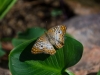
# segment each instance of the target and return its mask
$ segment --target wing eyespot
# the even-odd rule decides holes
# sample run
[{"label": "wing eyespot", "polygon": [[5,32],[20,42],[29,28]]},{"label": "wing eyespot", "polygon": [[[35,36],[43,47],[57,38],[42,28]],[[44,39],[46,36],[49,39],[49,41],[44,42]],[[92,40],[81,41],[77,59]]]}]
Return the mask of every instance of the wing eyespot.
[{"label": "wing eyespot", "polygon": [[56,53],[56,52],[53,46],[57,47],[55,48],[59,48],[63,47],[64,41],[64,36],[66,32],[66,27],[62,25],[61,26],[57,26],[50,29],[44,34],[41,36],[39,38],[35,44],[31,51],[34,55],[35,54],[43,53],[52,55]]},{"label": "wing eyespot", "polygon": [[59,34],[63,33],[61,32],[63,31],[58,31]]},{"label": "wing eyespot", "polygon": [[40,46],[43,47],[43,45]]}]

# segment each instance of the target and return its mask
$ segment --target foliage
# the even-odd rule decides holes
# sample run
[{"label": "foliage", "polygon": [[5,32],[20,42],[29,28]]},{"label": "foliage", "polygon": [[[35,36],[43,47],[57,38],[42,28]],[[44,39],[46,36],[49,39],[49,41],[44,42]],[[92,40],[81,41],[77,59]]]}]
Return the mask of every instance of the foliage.
[{"label": "foliage", "polygon": [[14,4],[17,0],[0,0],[0,21],[10,9]]},{"label": "foliage", "polygon": [[100,75],[100,71],[96,74],[99,75]]},{"label": "foliage", "polygon": [[5,52],[1,47],[1,42],[0,45],[0,57],[2,57],[5,53]]},{"label": "foliage", "polygon": [[16,47],[12,50],[9,56],[9,68],[12,73],[12,75],[74,75],[74,74],[67,70],[65,69],[74,65],[81,59],[83,51],[83,47],[81,43],[74,39],[66,35],[65,36],[65,42],[64,47],[60,49],[56,49],[56,54],[52,55],[46,54],[37,54],[35,55],[31,53],[31,49],[33,45],[39,36],[41,36],[45,31],[45,29],[37,28],[32,28],[27,31],[23,33],[20,33],[20,34],[18,38],[19,39],[15,39],[14,38],[13,43]]}]

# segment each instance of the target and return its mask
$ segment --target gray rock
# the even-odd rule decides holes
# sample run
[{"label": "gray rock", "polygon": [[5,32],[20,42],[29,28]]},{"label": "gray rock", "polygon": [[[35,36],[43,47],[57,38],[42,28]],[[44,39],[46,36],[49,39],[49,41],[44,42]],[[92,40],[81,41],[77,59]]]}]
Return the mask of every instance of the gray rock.
[{"label": "gray rock", "polygon": [[95,15],[78,16],[71,19],[63,23],[67,26],[67,32],[73,36],[73,37],[81,42],[83,42],[81,43],[85,46],[91,46],[96,45],[100,46],[100,14],[93,14]]}]

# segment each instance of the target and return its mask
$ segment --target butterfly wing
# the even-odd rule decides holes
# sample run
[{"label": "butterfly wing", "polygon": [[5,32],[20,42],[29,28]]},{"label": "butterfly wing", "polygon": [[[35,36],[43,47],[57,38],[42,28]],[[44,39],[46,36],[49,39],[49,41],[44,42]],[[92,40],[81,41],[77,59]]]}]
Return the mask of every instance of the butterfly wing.
[{"label": "butterfly wing", "polygon": [[56,53],[55,49],[54,48],[50,42],[49,41],[45,34],[41,36],[36,42],[33,46],[31,52],[34,54],[44,53],[52,55]]},{"label": "butterfly wing", "polygon": [[50,42],[57,48],[62,48],[64,44],[64,36],[66,32],[66,26],[62,25],[58,25],[60,26],[56,26],[48,30],[48,32],[46,33],[48,37]]}]

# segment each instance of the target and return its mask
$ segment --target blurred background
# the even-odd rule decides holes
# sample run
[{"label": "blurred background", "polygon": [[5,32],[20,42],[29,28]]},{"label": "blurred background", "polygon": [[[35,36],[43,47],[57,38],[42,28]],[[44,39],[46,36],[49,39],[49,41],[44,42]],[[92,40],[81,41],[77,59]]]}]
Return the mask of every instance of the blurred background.
[{"label": "blurred background", "polygon": [[[9,53],[13,48],[13,46],[11,42],[12,38],[16,38],[18,32],[25,32],[28,28],[35,27],[41,27],[47,29],[57,25],[63,24],[67,26],[67,32],[82,43],[84,47],[84,51],[83,56],[79,63],[71,68],[69,69],[75,73],[75,75],[93,75],[91,74],[97,75],[94,73],[98,72],[100,65],[100,43],[100,0],[16,0],[13,2],[6,2],[8,0],[4,0],[5,2],[2,2],[2,0],[0,2],[1,5],[3,5],[1,8],[0,6],[0,46],[3,51],[1,51],[2,53],[2,55],[0,55],[0,75],[11,75],[9,70],[8,67],[8,57]],[[5,7],[4,10],[3,8],[2,10],[3,6]],[[5,3],[8,5],[5,5],[3,4]],[[9,9],[6,8],[8,8],[9,6]],[[8,11],[5,11],[6,10]]]}]

